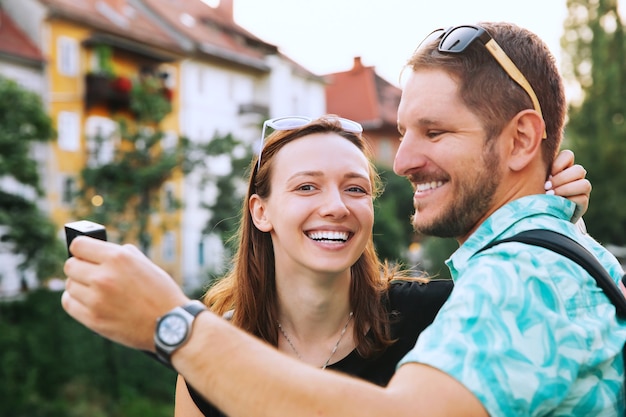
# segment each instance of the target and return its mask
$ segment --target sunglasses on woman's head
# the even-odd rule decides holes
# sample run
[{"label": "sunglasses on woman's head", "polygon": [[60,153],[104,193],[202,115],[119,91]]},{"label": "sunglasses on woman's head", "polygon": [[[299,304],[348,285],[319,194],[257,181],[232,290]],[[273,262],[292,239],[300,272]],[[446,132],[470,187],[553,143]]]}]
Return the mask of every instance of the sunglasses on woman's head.
[{"label": "sunglasses on woman's head", "polygon": [[[500,46],[485,29],[479,26],[469,25],[463,25],[444,29],[438,29],[432,32],[421,42],[417,49],[419,49],[421,45],[430,43],[438,39],[441,39],[437,48],[439,52],[446,53],[462,53],[476,40],[480,41],[495,59],[501,67],[516,83],[522,87],[531,99],[533,104],[534,110],[543,118],[542,110],[537,97],[532,87],[526,78]],[[544,130],[542,138],[547,138],[547,132]]]},{"label": "sunglasses on woman's head", "polygon": [[[265,136],[266,128],[269,127],[276,131],[281,131],[297,129],[310,123],[316,119],[304,116],[285,116],[266,120],[263,124],[262,133],[260,138],[259,151],[259,156],[257,166],[257,170],[260,168],[261,158]],[[354,133],[359,134],[363,132],[362,126],[357,122],[347,119],[339,117],[322,117],[324,119],[338,122],[343,130]]]}]

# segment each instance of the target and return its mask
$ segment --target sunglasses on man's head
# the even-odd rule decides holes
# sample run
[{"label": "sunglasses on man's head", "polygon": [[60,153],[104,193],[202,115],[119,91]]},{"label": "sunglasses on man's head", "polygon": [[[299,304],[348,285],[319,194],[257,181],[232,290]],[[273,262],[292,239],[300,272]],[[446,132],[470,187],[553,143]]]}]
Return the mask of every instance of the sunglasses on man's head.
[{"label": "sunglasses on man's head", "polygon": [[[532,87],[526,78],[500,46],[485,29],[479,26],[469,25],[463,25],[444,29],[438,29],[432,32],[421,42],[419,48],[421,45],[430,43],[438,39],[441,39],[437,48],[439,52],[446,53],[462,53],[476,40],[480,41],[503,69],[516,83],[522,87],[531,99],[533,104],[534,110],[543,118],[542,110],[537,97]],[[547,132],[544,130],[542,138],[547,138]]]},{"label": "sunglasses on man's head", "polygon": [[[260,138],[259,151],[259,156],[257,166],[257,170],[260,168],[261,158],[265,136],[266,128],[269,127],[276,131],[281,131],[297,129],[310,123],[315,119],[304,116],[285,116],[266,120],[263,124],[262,133]],[[337,117],[330,117],[328,116],[323,119],[338,122],[343,130],[354,133],[359,134],[363,132],[362,126],[357,122],[345,118]]]}]

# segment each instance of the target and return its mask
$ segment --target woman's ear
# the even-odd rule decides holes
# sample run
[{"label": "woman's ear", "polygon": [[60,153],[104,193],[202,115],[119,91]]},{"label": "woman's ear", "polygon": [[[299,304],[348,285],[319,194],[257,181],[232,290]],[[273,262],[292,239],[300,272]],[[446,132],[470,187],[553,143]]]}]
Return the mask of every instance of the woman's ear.
[{"label": "woman's ear", "polygon": [[270,221],[267,217],[267,214],[264,200],[260,198],[256,193],[250,196],[248,207],[254,224],[261,232],[270,232],[273,228],[273,227]]},{"label": "woman's ear", "polygon": [[535,111],[528,109],[520,112],[511,120],[512,137],[511,148],[509,158],[509,168],[515,171],[519,171],[523,169],[531,163],[537,160],[541,152],[541,146],[543,142],[544,122],[539,114]]}]

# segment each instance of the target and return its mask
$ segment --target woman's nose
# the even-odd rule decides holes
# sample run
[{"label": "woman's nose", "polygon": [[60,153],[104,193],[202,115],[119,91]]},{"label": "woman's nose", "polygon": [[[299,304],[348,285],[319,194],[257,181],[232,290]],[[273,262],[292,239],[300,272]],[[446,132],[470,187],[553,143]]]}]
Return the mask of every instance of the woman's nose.
[{"label": "woman's nose", "polygon": [[320,208],[320,212],[322,216],[344,217],[350,213],[343,196],[340,190],[334,190],[326,193],[323,203]]}]

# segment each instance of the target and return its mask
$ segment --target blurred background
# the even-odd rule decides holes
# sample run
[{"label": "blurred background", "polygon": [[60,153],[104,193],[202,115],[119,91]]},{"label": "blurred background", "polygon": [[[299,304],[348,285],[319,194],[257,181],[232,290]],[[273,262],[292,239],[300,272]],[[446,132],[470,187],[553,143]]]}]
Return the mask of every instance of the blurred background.
[{"label": "blurred background", "polygon": [[247,167],[257,148],[262,124],[267,118],[293,114],[316,116],[331,112],[361,122],[375,153],[376,163],[387,187],[376,203],[375,242],[380,256],[438,277],[450,277],[443,261],[458,247],[453,240],[420,237],[411,231],[412,193],[409,183],[391,172],[397,144],[396,110],[400,97],[399,77],[403,64],[422,38],[436,28],[485,20],[512,21],[537,33],[549,44],[565,79],[570,110],[563,148],[573,149],[593,185],[590,207],[584,218],[589,232],[626,264],[626,86],[626,41],[624,37],[624,5],[616,0],[532,0],[513,5],[498,1],[452,1],[427,4],[397,0],[367,3],[351,0],[321,0],[314,2],[259,0],[0,0],[0,417],[65,416],[172,416],[175,374],[142,354],[107,342],[71,320],[60,307],[60,293],[64,286],[62,267],[66,255],[63,224],[85,218],[106,225],[110,241],[134,243],[174,278],[190,296],[199,297],[213,280],[225,273],[233,248],[230,240],[240,213]]}]

